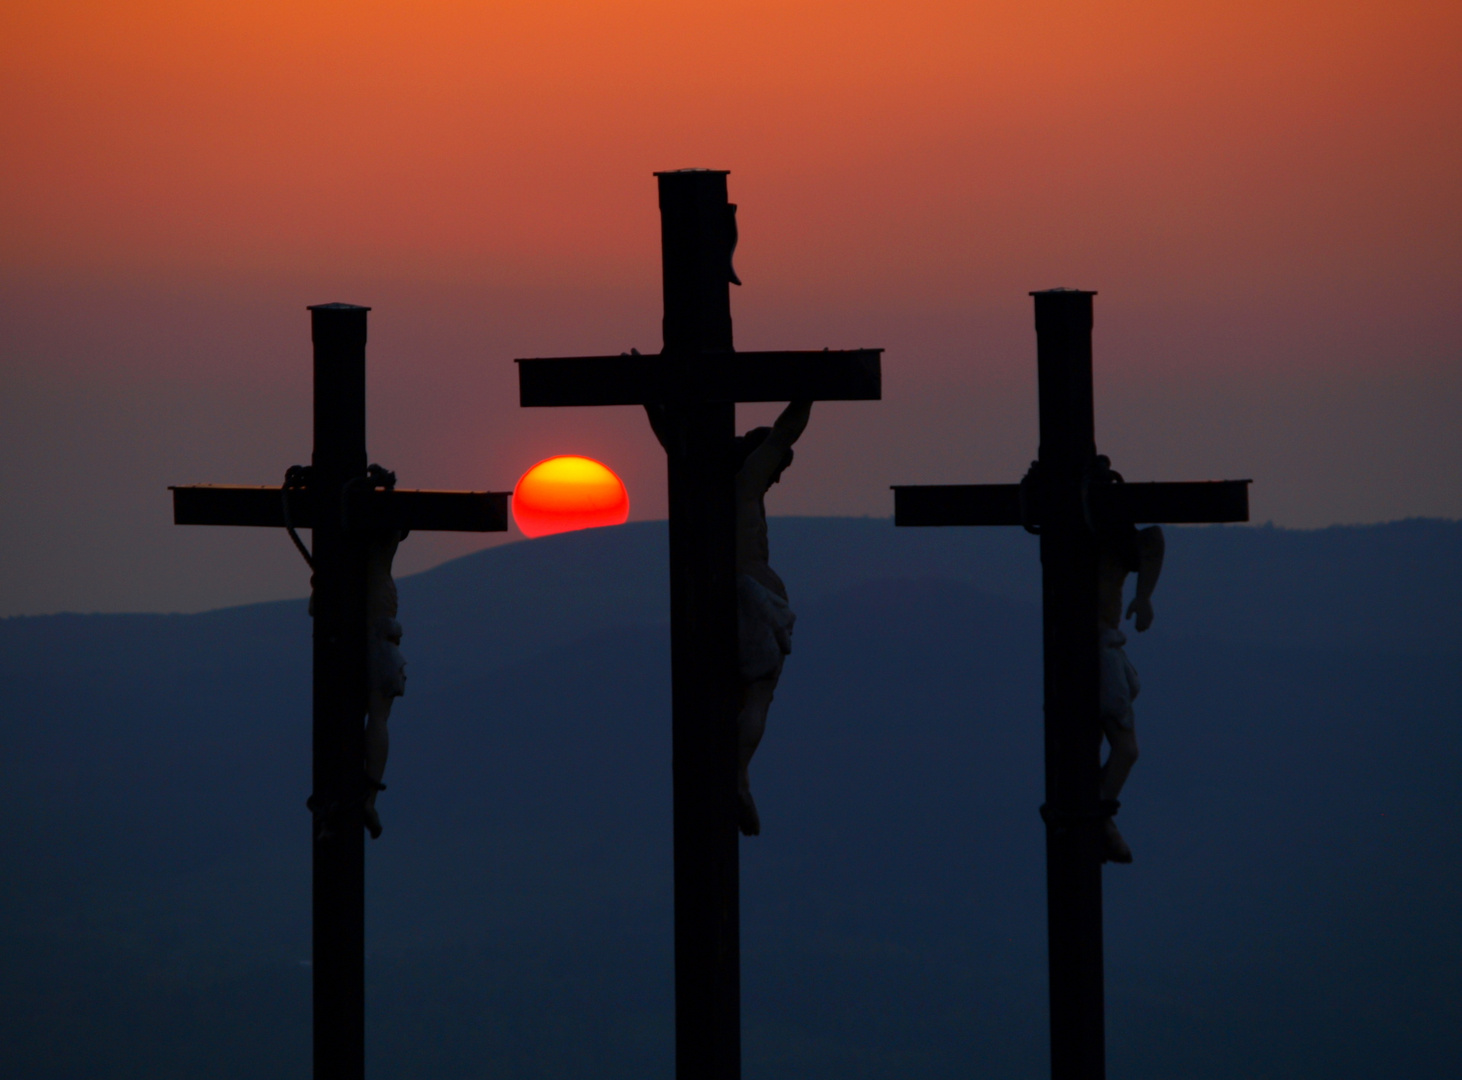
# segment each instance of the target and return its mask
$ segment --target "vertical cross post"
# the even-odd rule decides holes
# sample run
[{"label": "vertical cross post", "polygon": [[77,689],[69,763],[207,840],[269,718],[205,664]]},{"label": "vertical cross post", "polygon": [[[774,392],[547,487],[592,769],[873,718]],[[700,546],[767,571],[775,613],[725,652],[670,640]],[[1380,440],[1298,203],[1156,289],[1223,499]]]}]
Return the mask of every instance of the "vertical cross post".
[{"label": "vertical cross post", "polygon": [[316,1080],[361,1080],[364,1074],[364,831],[340,809],[360,807],[364,797],[364,717],[368,694],[365,542],[363,530],[346,528],[346,485],[366,474],[365,382],[366,308],[342,303],[311,307],[314,358],[314,440],[311,483],[313,532],[313,797],[316,810],[313,843],[314,1062]]},{"label": "vertical cross post", "polygon": [[1097,712],[1099,669],[1095,639],[1098,622],[1098,550],[1085,486],[1095,449],[1091,337],[1093,292],[1066,290],[1034,293],[1037,337],[1040,433],[1039,462],[1043,507],[1040,541],[1043,588],[1045,798],[1052,1075],[1055,1080],[1093,1080],[1104,1075],[1104,1008],[1102,918],[1102,817],[1099,804],[1101,723]]},{"label": "vertical cross post", "polygon": [[[692,401],[669,406],[666,412],[671,624],[677,1076],[685,1080],[736,1080],[740,1075],[739,843],[736,815],[737,618],[735,576],[734,401]],[[689,366],[724,362],[732,351],[727,230],[733,226],[724,171],[667,172],[658,176],[662,229],[665,351]]]}]

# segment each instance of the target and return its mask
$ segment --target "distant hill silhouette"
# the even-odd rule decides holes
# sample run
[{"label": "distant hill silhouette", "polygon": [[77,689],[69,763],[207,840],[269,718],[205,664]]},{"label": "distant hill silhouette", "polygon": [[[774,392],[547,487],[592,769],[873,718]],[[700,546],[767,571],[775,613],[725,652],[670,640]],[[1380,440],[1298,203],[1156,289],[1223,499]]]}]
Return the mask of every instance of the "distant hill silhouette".
[{"label": "distant hill silhouette", "polygon": [[[1110,1075],[1127,1079],[1453,1077],[1462,1058],[1462,875],[1456,807],[1462,784],[1462,523],[1413,521],[1305,532],[1258,528],[1173,529],[1155,626],[1128,648],[1144,678],[1137,709],[1144,754],[1125,795],[1122,824],[1138,862],[1106,872]],[[796,643],[753,774],[766,835],[743,843],[744,1028],[748,1079],[1038,1077],[1046,1068],[1037,541],[1017,530],[895,530],[886,519],[774,519],[772,549],[799,612]],[[672,1070],[668,647],[663,522],[495,547],[401,582],[410,690],[395,711],[383,839],[369,846],[370,1070],[372,1078],[670,1078]],[[300,600],[185,616],[57,616],[0,620],[0,667],[10,694],[0,719],[0,1075],[10,1078],[306,1077],[309,1071],[308,620]]]}]

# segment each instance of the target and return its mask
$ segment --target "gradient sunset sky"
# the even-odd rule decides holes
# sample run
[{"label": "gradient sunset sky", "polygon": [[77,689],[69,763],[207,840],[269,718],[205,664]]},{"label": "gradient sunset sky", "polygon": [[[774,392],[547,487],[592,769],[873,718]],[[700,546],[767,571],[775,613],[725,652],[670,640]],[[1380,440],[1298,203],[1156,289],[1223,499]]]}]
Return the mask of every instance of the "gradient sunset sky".
[{"label": "gradient sunset sky", "polygon": [[[1031,288],[1095,288],[1098,442],[1130,480],[1253,477],[1254,520],[1299,528],[1462,513],[1462,4],[1408,2],[723,2],[94,2],[7,0],[0,21],[0,615],[77,610],[190,610],[305,593],[308,575],[282,534],[171,526],[167,483],[274,483],[309,456],[309,327],[304,305],[338,300],[371,305],[370,453],[409,486],[508,489],[531,463],[559,453],[602,459],[627,481],[635,519],[664,517],[663,456],[638,410],[519,410],[513,357],[659,349],[657,169],[725,167],[742,228],[733,311],[739,348],[885,347],[885,402],[819,405],[771,513],[890,515],[889,483],[1015,481],[1037,449]],[[405,573],[482,545],[482,538],[412,536],[396,564]],[[775,410],[742,408],[748,426]]]}]

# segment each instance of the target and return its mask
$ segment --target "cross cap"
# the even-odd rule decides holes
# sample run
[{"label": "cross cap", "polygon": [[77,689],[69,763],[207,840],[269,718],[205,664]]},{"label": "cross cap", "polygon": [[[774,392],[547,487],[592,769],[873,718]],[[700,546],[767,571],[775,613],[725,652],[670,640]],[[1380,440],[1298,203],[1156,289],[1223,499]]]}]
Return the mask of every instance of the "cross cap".
[{"label": "cross cap", "polygon": [[722,170],[702,168],[682,168],[684,169],[657,171],[652,174],[657,177],[661,177],[688,174],[709,174],[725,176],[730,175],[730,170]]},{"label": "cross cap", "polygon": [[1060,294],[1072,294],[1088,296],[1094,296],[1098,293],[1094,290],[1088,290],[1074,289],[1063,287],[1057,287],[1048,289],[1031,291],[1028,295],[1035,297]]},{"label": "cross cap", "polygon": [[306,310],[315,311],[370,311],[371,307],[350,304],[342,302],[333,302],[319,305],[308,305]]}]

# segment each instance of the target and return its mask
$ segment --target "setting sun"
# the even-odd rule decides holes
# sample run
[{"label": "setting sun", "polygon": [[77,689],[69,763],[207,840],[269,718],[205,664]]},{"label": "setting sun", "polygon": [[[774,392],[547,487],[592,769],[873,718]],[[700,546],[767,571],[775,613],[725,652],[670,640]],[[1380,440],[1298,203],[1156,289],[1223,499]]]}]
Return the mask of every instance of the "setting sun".
[{"label": "setting sun", "polygon": [[525,472],[516,485],[512,500],[513,516],[520,530],[530,538],[579,529],[622,524],[628,519],[629,498],[624,484],[614,472],[601,463],[584,457],[563,455],[541,461]]}]

